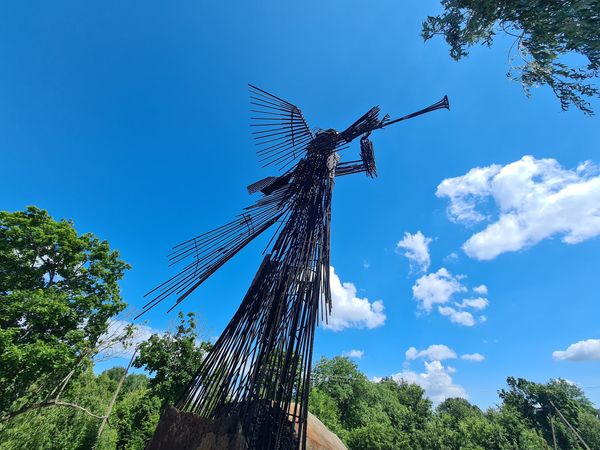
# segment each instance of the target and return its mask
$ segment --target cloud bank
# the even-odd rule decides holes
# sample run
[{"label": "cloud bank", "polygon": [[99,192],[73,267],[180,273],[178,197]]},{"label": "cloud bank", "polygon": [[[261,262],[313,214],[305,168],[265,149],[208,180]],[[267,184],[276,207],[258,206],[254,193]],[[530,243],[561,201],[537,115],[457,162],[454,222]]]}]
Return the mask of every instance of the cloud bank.
[{"label": "cloud bank", "polygon": [[587,340],[582,340],[568,346],[566,350],[557,350],[552,353],[553,359],[558,360],[585,361],[600,360],[600,339],[589,339]]},{"label": "cloud bank", "polygon": [[412,288],[414,298],[419,302],[419,306],[427,312],[431,311],[433,306],[437,304],[444,304],[455,294],[467,290],[460,282],[458,278],[452,275],[444,268],[440,268],[437,272],[424,275],[417,280]]},{"label": "cloud bank", "polygon": [[371,329],[381,326],[385,323],[386,317],[384,310],[384,305],[382,300],[378,300],[371,302],[365,297],[363,298],[357,297],[357,290],[354,284],[349,282],[342,283],[333,266],[330,269],[330,280],[332,299],[332,311],[327,323],[321,324],[325,328],[334,331],[340,331],[347,328],[366,328]]},{"label": "cloud bank", "polygon": [[433,239],[424,236],[421,231],[417,231],[415,234],[411,234],[405,231],[404,238],[397,243],[396,251],[400,252],[404,249],[404,256],[410,261],[411,271],[420,272],[425,272],[428,270],[431,260],[430,261],[429,245]]},{"label": "cloud bank", "polygon": [[597,167],[587,160],[574,169],[565,169],[554,159],[537,159],[531,156],[525,156],[519,160],[503,166],[496,164],[485,167],[472,169],[463,176],[445,179],[437,187],[436,196],[449,199],[447,214],[451,221],[468,225],[488,223],[484,229],[472,235],[462,246],[467,255],[478,260],[490,260],[505,252],[514,252],[534,245],[545,239],[559,235],[563,242],[570,244],[579,243],[600,234],[600,178]]},{"label": "cloud bank", "polygon": [[361,359],[363,356],[365,351],[353,349],[352,350],[345,352],[344,352],[342,356],[345,356],[350,358]]},{"label": "cloud bank", "polygon": [[426,394],[436,406],[447,398],[454,397],[459,397],[467,399],[468,395],[463,387],[454,383],[451,376],[455,371],[452,367],[443,365],[440,361],[436,360],[429,362],[424,362],[424,372],[418,373],[407,369],[391,376],[397,382],[416,383],[425,390]]},{"label": "cloud bank", "polygon": [[461,355],[461,359],[473,362],[482,362],[485,358],[484,356],[478,353],[473,353],[471,354],[465,354]]},{"label": "cloud bank", "polygon": [[435,345],[430,345],[427,349],[419,351],[414,347],[410,347],[405,354],[407,360],[414,360],[420,358],[431,360],[429,361],[437,360],[441,361],[447,359],[453,359],[457,356],[454,350],[445,345],[441,344],[433,344]]},{"label": "cloud bank", "polygon": [[[426,313],[430,313],[435,305],[441,315],[447,317],[453,323],[464,326],[471,327],[478,323],[482,323],[486,321],[485,316],[480,316],[476,318],[471,311],[467,311],[466,309],[479,312],[486,308],[489,303],[487,299],[482,297],[472,298],[466,298],[459,302],[454,302],[453,306],[446,305],[452,297],[469,290],[461,283],[465,276],[459,275],[452,275],[446,268],[441,268],[436,272],[424,275],[417,279],[412,288],[414,298],[418,303],[420,310]],[[487,287],[483,284],[472,289],[476,292],[487,293]]]}]

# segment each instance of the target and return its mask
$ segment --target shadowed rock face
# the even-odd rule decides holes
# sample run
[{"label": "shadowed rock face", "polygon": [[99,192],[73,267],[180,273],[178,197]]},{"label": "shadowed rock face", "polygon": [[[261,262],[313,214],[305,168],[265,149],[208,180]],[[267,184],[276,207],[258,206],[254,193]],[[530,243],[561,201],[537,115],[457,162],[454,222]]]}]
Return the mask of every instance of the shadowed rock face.
[{"label": "shadowed rock face", "polygon": [[[162,415],[153,437],[146,450],[246,450],[246,443],[239,420],[235,416],[227,417],[218,421],[206,420],[192,413],[182,412],[173,407],[168,407]],[[316,417],[309,413],[308,417],[307,450],[347,450],[339,438],[325,427]]]},{"label": "shadowed rock face", "polygon": [[206,420],[192,413],[182,412],[173,407],[168,407],[163,413],[151,441],[145,450],[225,450],[229,449],[236,450],[245,450],[246,446],[240,424],[236,417],[228,417],[219,421]]}]

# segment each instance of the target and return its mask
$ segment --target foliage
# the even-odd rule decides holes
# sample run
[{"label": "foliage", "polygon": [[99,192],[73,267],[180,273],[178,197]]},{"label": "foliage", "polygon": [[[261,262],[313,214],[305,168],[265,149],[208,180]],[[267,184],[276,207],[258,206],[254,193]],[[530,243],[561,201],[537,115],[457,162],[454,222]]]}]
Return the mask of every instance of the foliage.
[{"label": "foliage", "polygon": [[[181,390],[189,381],[199,360],[211,346],[208,342],[199,342],[193,313],[188,315],[187,319],[180,313],[180,322],[173,333],[167,332],[162,335],[154,335],[140,348],[140,355],[136,360],[136,365],[155,375],[150,379],[144,374],[128,374],[109,418],[109,424],[97,445],[98,450],[143,450],[153,433],[160,415],[161,405],[173,402]],[[0,450],[25,449],[90,449],[94,445],[100,421],[78,409],[57,406],[51,408],[29,411],[0,426]],[[74,377],[61,398],[87,408],[98,416],[103,415],[118,384],[125,371],[123,367],[112,367],[96,377],[89,366],[86,370]],[[31,433],[32,425],[40,433]]]},{"label": "foliage", "polygon": [[[450,46],[450,54],[456,61],[466,56],[468,48],[479,43],[491,46],[498,32],[514,38],[511,50],[515,47],[522,61],[522,65],[511,67],[509,75],[513,80],[520,81],[528,96],[532,87],[547,85],[551,88],[565,110],[573,105],[587,114],[594,114],[587,99],[600,96],[600,90],[591,82],[598,76],[600,68],[600,1],[591,0],[442,0],[443,13],[436,16],[429,16],[423,24],[422,36],[426,41],[437,35],[442,35]],[[575,64],[581,60],[581,65]]]},{"label": "foliage", "polygon": [[153,395],[145,388],[139,388],[126,393],[116,405],[113,417],[111,419],[111,425],[115,428],[117,437],[116,442],[116,448],[126,450],[143,450],[151,437],[157,425],[160,414],[161,399]]},{"label": "foliage", "polygon": [[8,410],[17,402],[17,406],[44,398],[59,381],[80,362],[95,354],[100,337],[106,332],[109,319],[124,309],[125,305],[120,295],[119,281],[129,266],[119,258],[119,252],[110,249],[109,244],[89,233],[78,235],[71,221],[54,221],[47,212],[31,206],[26,211],[11,213],[0,210],[0,361],[0,413]]},{"label": "foliage", "polygon": [[[559,402],[591,448],[599,448],[600,426],[599,414],[579,388],[561,380],[553,380],[546,384],[538,384],[525,380],[509,378],[507,388],[500,390],[502,405],[484,412],[464,399],[453,398],[445,400],[433,410],[421,387],[387,378],[376,383],[368,380],[349,359],[337,357],[318,361],[314,370],[315,386],[310,394],[309,410],[344,440],[350,449],[473,450],[546,450],[553,447],[540,412],[540,405],[550,400]],[[35,450],[56,449],[81,450],[91,448],[95,441],[99,421],[79,410],[61,407],[26,412],[0,427],[0,450],[30,449]],[[109,424],[96,448],[100,450],[143,450],[156,427],[164,399],[154,394],[151,388],[152,380],[143,374],[128,374],[109,420]],[[81,405],[100,415],[105,411],[124,369],[117,366],[96,376],[89,368],[75,378],[64,393],[65,399]],[[557,420],[555,425],[560,448],[564,450],[581,448]]]},{"label": "foliage", "polygon": [[[163,406],[176,401],[212,344],[199,341],[194,314],[180,315],[175,331],[152,335],[141,347],[133,365],[150,374],[127,374],[99,442],[97,436],[100,423],[125,372],[123,367],[114,367],[97,375],[92,370],[92,357],[102,343],[109,319],[124,308],[117,283],[128,267],[107,244],[88,234],[78,236],[70,222],[52,220],[47,213],[34,207],[20,213],[0,213],[0,395],[0,412],[8,412],[0,423],[0,450],[32,449],[103,450],[143,450],[152,436]],[[349,358],[335,357],[330,359],[322,358],[314,367],[308,408],[352,449],[477,450],[548,449],[552,442],[552,427],[559,447],[564,450],[582,448],[559,414],[576,429],[591,448],[600,448],[600,414],[577,386],[560,379],[541,384],[512,377],[507,378],[507,387],[499,392],[502,405],[484,412],[464,399],[448,398],[434,409],[421,387],[391,378],[371,382]],[[32,409],[39,399],[56,399],[56,387],[67,373],[70,377],[59,397],[63,403],[42,402],[45,408]],[[277,363],[280,354],[274,352],[273,361]]]},{"label": "foliage", "polygon": [[200,362],[212,346],[209,342],[199,342],[194,313],[187,313],[187,324],[183,312],[178,312],[179,323],[176,327],[175,333],[167,332],[162,335],[154,334],[145,342],[140,345],[138,355],[134,361],[133,366],[139,368],[143,367],[153,376],[148,384],[152,394],[160,398],[164,403],[173,404],[177,401],[182,391],[192,378],[196,371]]},{"label": "foliage", "polygon": [[[90,449],[94,445],[99,424],[99,420],[90,416],[79,410],[67,407],[55,407],[29,411],[9,421],[0,431],[0,450],[7,450],[28,449],[35,450],[77,450]],[[103,413],[116,386],[116,382],[108,377],[102,375],[97,378],[89,368],[71,382],[64,395],[65,399],[75,402],[99,415]],[[114,448],[114,443],[110,444],[114,438],[114,434],[106,433],[103,437],[100,448]]]},{"label": "foliage", "polygon": [[507,378],[508,388],[500,391],[502,406],[484,412],[464,398],[448,398],[432,410],[430,401],[425,398],[423,389],[416,385],[388,378],[375,382],[369,381],[348,358],[336,357],[330,359],[321,359],[314,368],[314,386],[310,397],[309,410],[342,439],[350,449],[481,450],[511,450],[515,449],[546,450],[553,443],[548,421],[553,419],[559,447],[566,450],[580,448],[573,433],[557,420],[555,413],[540,405],[550,405],[550,399],[578,429],[582,437],[591,448],[599,448],[600,426],[599,413],[578,387],[561,380],[552,380],[546,384],[538,384],[521,379]]},{"label": "foliage", "polygon": [[96,376],[92,369],[94,355],[110,344],[122,344],[126,347],[134,330],[131,326],[116,332],[109,327],[111,319],[126,307],[120,296],[118,282],[129,267],[109,245],[90,234],[78,235],[70,221],[53,221],[46,211],[31,207],[25,211],[14,213],[0,212],[0,354],[2,362],[0,369],[0,449],[54,449],[143,450],[152,435],[160,415],[161,405],[173,401],[191,378],[199,361],[210,347],[209,343],[199,341],[193,314],[179,315],[180,322],[175,331],[153,336],[142,345],[135,361],[136,365],[155,376],[150,380],[146,374],[130,374],[126,377],[101,438],[97,441],[98,428],[125,371],[123,367],[114,367]]},{"label": "foliage", "polygon": [[423,389],[414,384],[398,383],[391,379],[385,379],[378,383],[371,382],[358,369],[355,363],[344,357],[335,357],[331,359],[322,358],[316,365],[313,371],[313,389],[310,396],[309,409],[327,426],[352,448],[386,449],[407,448],[414,448],[417,437],[416,432],[424,429],[426,423],[431,414],[431,402],[425,398]]},{"label": "foliage", "polygon": [[499,393],[500,398],[504,400],[504,407],[512,409],[518,413],[524,422],[533,428],[539,430],[547,442],[553,442],[552,426],[554,427],[557,443],[559,447],[566,450],[580,448],[577,438],[560,418],[560,414],[576,429],[581,429],[583,435],[589,435],[593,440],[600,429],[600,424],[593,421],[587,422],[583,428],[580,417],[588,418],[598,414],[580,388],[564,380],[552,380],[546,384],[539,384],[519,378],[509,377],[507,381],[508,389],[502,389]]}]

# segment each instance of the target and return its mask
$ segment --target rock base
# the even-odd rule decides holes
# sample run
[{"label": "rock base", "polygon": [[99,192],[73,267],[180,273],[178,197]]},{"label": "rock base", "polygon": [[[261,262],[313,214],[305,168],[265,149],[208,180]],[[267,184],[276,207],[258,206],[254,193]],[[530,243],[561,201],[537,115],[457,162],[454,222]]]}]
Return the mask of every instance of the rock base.
[{"label": "rock base", "polygon": [[[168,407],[163,413],[155,431],[154,435],[146,450],[248,450],[239,419],[235,416],[226,417],[216,421],[204,419],[193,413],[182,412],[173,407]],[[307,450],[347,450],[342,441],[314,416],[309,412],[307,430]]]},{"label": "rock base", "polygon": [[182,412],[173,407],[167,407],[163,413],[155,431],[154,436],[145,450],[246,450],[246,444],[239,421],[236,417],[227,417],[218,421],[206,420],[192,413]]}]

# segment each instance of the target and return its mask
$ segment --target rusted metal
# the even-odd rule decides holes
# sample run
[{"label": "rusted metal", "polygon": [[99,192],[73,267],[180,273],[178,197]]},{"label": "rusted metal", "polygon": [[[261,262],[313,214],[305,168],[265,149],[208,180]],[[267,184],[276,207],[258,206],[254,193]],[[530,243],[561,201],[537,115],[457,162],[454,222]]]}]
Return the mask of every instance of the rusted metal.
[{"label": "rusted metal", "polygon": [[[234,220],[220,227],[177,245],[169,257],[171,264],[187,263],[180,272],[148,293],[151,299],[144,307],[145,312],[170,296],[176,298],[173,308],[200,286],[203,282],[251,241],[274,225],[278,224],[263,261],[238,310],[204,360],[199,362],[199,368],[177,405],[182,410],[194,412],[204,418],[215,419],[234,415],[240,417],[249,448],[262,449],[305,448],[312,351],[315,329],[321,319],[327,321],[332,307],[329,276],[331,203],[335,177],[363,172],[372,178],[377,175],[373,145],[369,138],[373,131],[424,113],[449,106],[446,97],[432,106],[395,120],[379,116],[379,107],[372,108],[344,131],[328,130],[311,131],[300,110],[294,105],[250,84],[253,136],[260,148],[257,154],[266,167],[272,165],[284,171],[281,176],[266,178],[248,186],[249,193],[262,193],[261,197]],[[341,162],[339,153],[360,136],[360,160]]]}]

